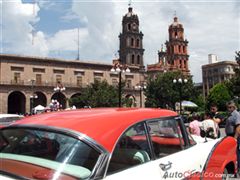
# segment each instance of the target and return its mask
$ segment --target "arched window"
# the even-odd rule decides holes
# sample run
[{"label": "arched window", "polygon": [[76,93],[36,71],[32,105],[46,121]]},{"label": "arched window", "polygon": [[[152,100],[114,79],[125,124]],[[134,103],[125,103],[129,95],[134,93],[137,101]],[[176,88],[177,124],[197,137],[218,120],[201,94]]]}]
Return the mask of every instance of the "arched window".
[{"label": "arched window", "polygon": [[136,46],[139,47],[140,47],[140,40],[138,38],[137,41]]},{"label": "arched window", "polygon": [[127,46],[130,46],[130,39],[128,37],[126,40]]},{"label": "arched window", "polygon": [[131,24],[130,23],[128,24],[127,25],[129,32],[131,29]]},{"label": "arched window", "polygon": [[135,56],[133,55],[132,54],[131,59],[132,64],[136,64],[134,62]]},{"label": "arched window", "polygon": [[176,31],[175,34],[175,38],[178,38],[178,35]]},{"label": "arched window", "polygon": [[137,55],[137,64],[140,64],[140,55]]},{"label": "arched window", "polygon": [[178,48],[179,48],[178,52],[181,53],[181,46],[179,44]]},{"label": "arched window", "polygon": [[131,46],[134,46],[134,38],[131,38]]},{"label": "arched window", "polygon": [[186,53],[186,49],[184,45],[183,48],[183,53]]}]

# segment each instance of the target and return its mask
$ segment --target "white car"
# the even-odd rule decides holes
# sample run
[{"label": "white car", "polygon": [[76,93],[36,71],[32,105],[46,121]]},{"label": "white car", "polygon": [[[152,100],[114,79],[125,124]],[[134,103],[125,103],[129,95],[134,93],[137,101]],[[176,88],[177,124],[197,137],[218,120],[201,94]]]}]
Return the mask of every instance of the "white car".
[{"label": "white car", "polygon": [[1,129],[0,144],[0,171],[3,176],[15,179],[53,179],[55,180],[90,179],[122,180],[126,179],[143,180],[176,179],[222,179],[224,174],[234,174],[236,169],[236,139],[229,137],[212,140],[199,137],[192,137],[188,132],[181,118],[173,111],[158,109],[116,108],[105,108],[96,109],[87,109],[49,113],[29,117]]},{"label": "white car", "polygon": [[0,126],[5,126],[10,124],[14,122],[23,118],[24,116],[16,114],[0,114]]}]

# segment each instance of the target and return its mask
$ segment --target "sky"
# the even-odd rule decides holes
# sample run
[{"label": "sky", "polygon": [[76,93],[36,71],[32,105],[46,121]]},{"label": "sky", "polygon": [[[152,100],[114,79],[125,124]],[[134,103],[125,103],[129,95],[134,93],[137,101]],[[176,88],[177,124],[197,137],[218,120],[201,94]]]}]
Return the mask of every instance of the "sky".
[{"label": "sky", "polygon": [[[13,54],[29,56],[61,58],[61,59],[72,60],[78,58],[78,43],[79,45],[80,61],[89,61],[107,63],[111,64],[119,49],[119,40],[118,35],[121,33],[122,17],[127,13],[129,1],[119,0],[0,0],[0,41],[1,45],[0,52],[4,54]],[[158,51],[161,47],[168,39],[168,27],[173,21],[175,11],[180,23],[184,26],[185,37],[189,42],[188,46],[189,54],[189,63],[190,69],[194,82],[202,82],[201,66],[208,63],[208,54],[216,54],[220,61],[225,60],[235,60],[235,51],[240,51],[240,0],[187,0],[183,1],[179,0],[132,0],[131,4],[134,13],[138,15],[140,23],[140,29],[144,35],[143,39],[144,53],[144,64],[155,64],[158,60]]]}]

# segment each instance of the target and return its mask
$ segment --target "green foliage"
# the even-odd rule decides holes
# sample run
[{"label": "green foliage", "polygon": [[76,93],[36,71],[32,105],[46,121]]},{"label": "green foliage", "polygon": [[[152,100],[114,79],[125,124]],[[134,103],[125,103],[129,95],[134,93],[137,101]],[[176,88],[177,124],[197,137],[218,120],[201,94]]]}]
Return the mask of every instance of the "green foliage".
[{"label": "green foliage", "polygon": [[151,78],[148,79],[147,84],[147,88],[144,93],[145,93],[146,99],[145,106],[148,107],[157,107],[166,108],[170,107],[170,108],[174,109],[175,105],[175,103],[180,101],[180,87],[182,87],[182,100],[194,100],[197,98],[198,94],[196,90],[193,85],[192,79],[188,76],[188,83],[176,84],[173,83],[173,79],[183,78],[184,77],[181,72],[177,71],[179,72],[168,72],[160,74],[159,73],[155,79]]},{"label": "green foliage", "polygon": [[231,96],[231,94],[227,86],[223,83],[218,83],[211,89],[207,98],[207,108],[209,109],[211,104],[213,104],[213,103],[217,105],[219,110],[222,111],[226,110],[226,103],[232,99]]},{"label": "green foliage", "polygon": [[95,82],[89,85],[85,88],[82,91],[80,96],[73,98],[72,98],[69,100],[70,106],[74,105],[78,108],[81,108],[85,106],[98,107],[114,107],[118,106],[118,96],[117,91],[115,87],[110,85],[105,81],[100,82],[98,81]]},{"label": "green foliage", "polygon": [[194,101],[198,106],[198,109],[196,110],[200,111],[204,111],[205,109],[205,103],[203,95],[199,93],[199,94]]},{"label": "green foliage", "polygon": [[233,85],[232,86],[232,91],[234,95],[235,96],[236,96],[240,97],[240,51],[238,51],[237,53],[236,51],[236,55],[235,57],[236,61],[238,64],[239,65],[238,68],[235,69],[235,76],[231,81]]},{"label": "green foliage", "polygon": [[229,91],[229,93],[232,98],[232,100],[234,100],[238,105],[240,102],[240,51],[239,51],[237,52],[236,53],[236,58],[235,56],[236,61],[238,64],[237,68],[234,69],[235,73],[235,76],[231,79],[227,81],[224,82],[224,83],[228,89]]},{"label": "green foliage", "polygon": [[124,98],[122,101],[123,105],[125,105],[127,107],[134,107],[137,105],[135,104],[134,103],[134,99],[130,98]]},{"label": "green foliage", "polygon": [[236,51],[235,54],[236,52],[235,60],[236,58],[236,61],[239,65],[240,67],[240,51]]}]

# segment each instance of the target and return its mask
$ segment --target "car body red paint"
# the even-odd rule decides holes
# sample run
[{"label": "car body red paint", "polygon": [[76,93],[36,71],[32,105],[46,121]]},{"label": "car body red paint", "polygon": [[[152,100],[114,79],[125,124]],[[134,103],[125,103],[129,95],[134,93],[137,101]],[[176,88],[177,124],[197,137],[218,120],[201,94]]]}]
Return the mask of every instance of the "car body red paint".
[{"label": "car body red paint", "polygon": [[[14,137],[15,134],[21,133],[21,129],[25,132],[30,132],[26,138],[22,140],[21,148],[15,153],[1,152],[0,163],[0,170],[23,177],[38,179],[56,179],[56,175],[60,179],[82,179],[81,174],[76,174],[78,170],[84,173],[83,179],[155,179],[164,179],[166,173],[173,174],[179,179],[183,179],[182,175],[189,174],[189,179],[220,179],[217,177],[204,176],[207,174],[222,174],[227,167],[230,173],[235,171],[236,165],[236,142],[233,138],[229,137],[219,140],[214,140],[207,142],[197,143],[190,137],[182,120],[178,117],[177,113],[169,110],[158,109],[120,108],[100,108],[98,109],[87,109],[49,113],[27,117],[7,127],[1,127],[1,135],[14,142],[14,138],[8,137],[5,134],[10,134]],[[78,164],[77,160],[83,158],[81,155],[87,153],[86,148],[91,149],[88,156],[89,160],[87,164]],[[21,152],[27,153],[30,146],[33,149],[32,154],[36,150],[40,157],[27,154],[21,154]],[[32,141],[31,137],[34,133],[41,138],[41,143]],[[74,150],[76,157],[67,163],[67,159]],[[5,141],[1,141],[0,144],[3,149],[8,145]],[[56,157],[52,154],[54,147],[56,151],[61,150]],[[62,145],[56,147],[56,137]],[[60,164],[64,170],[63,172],[57,168]],[[117,171],[110,171],[113,164]],[[86,145],[84,151],[79,151],[82,146]],[[206,150],[203,157],[200,150]],[[132,161],[126,159],[131,155]],[[66,144],[72,141],[75,142],[70,145]],[[120,156],[129,153],[123,158]],[[127,149],[123,149],[129,145],[132,144]],[[165,149],[164,153],[158,151]],[[60,155],[64,155],[64,160]],[[141,128],[137,129],[140,124]],[[38,145],[37,149],[34,144]],[[80,146],[76,145],[81,142]],[[47,154],[43,154],[46,150]],[[115,161],[119,161],[117,165]]]}]

